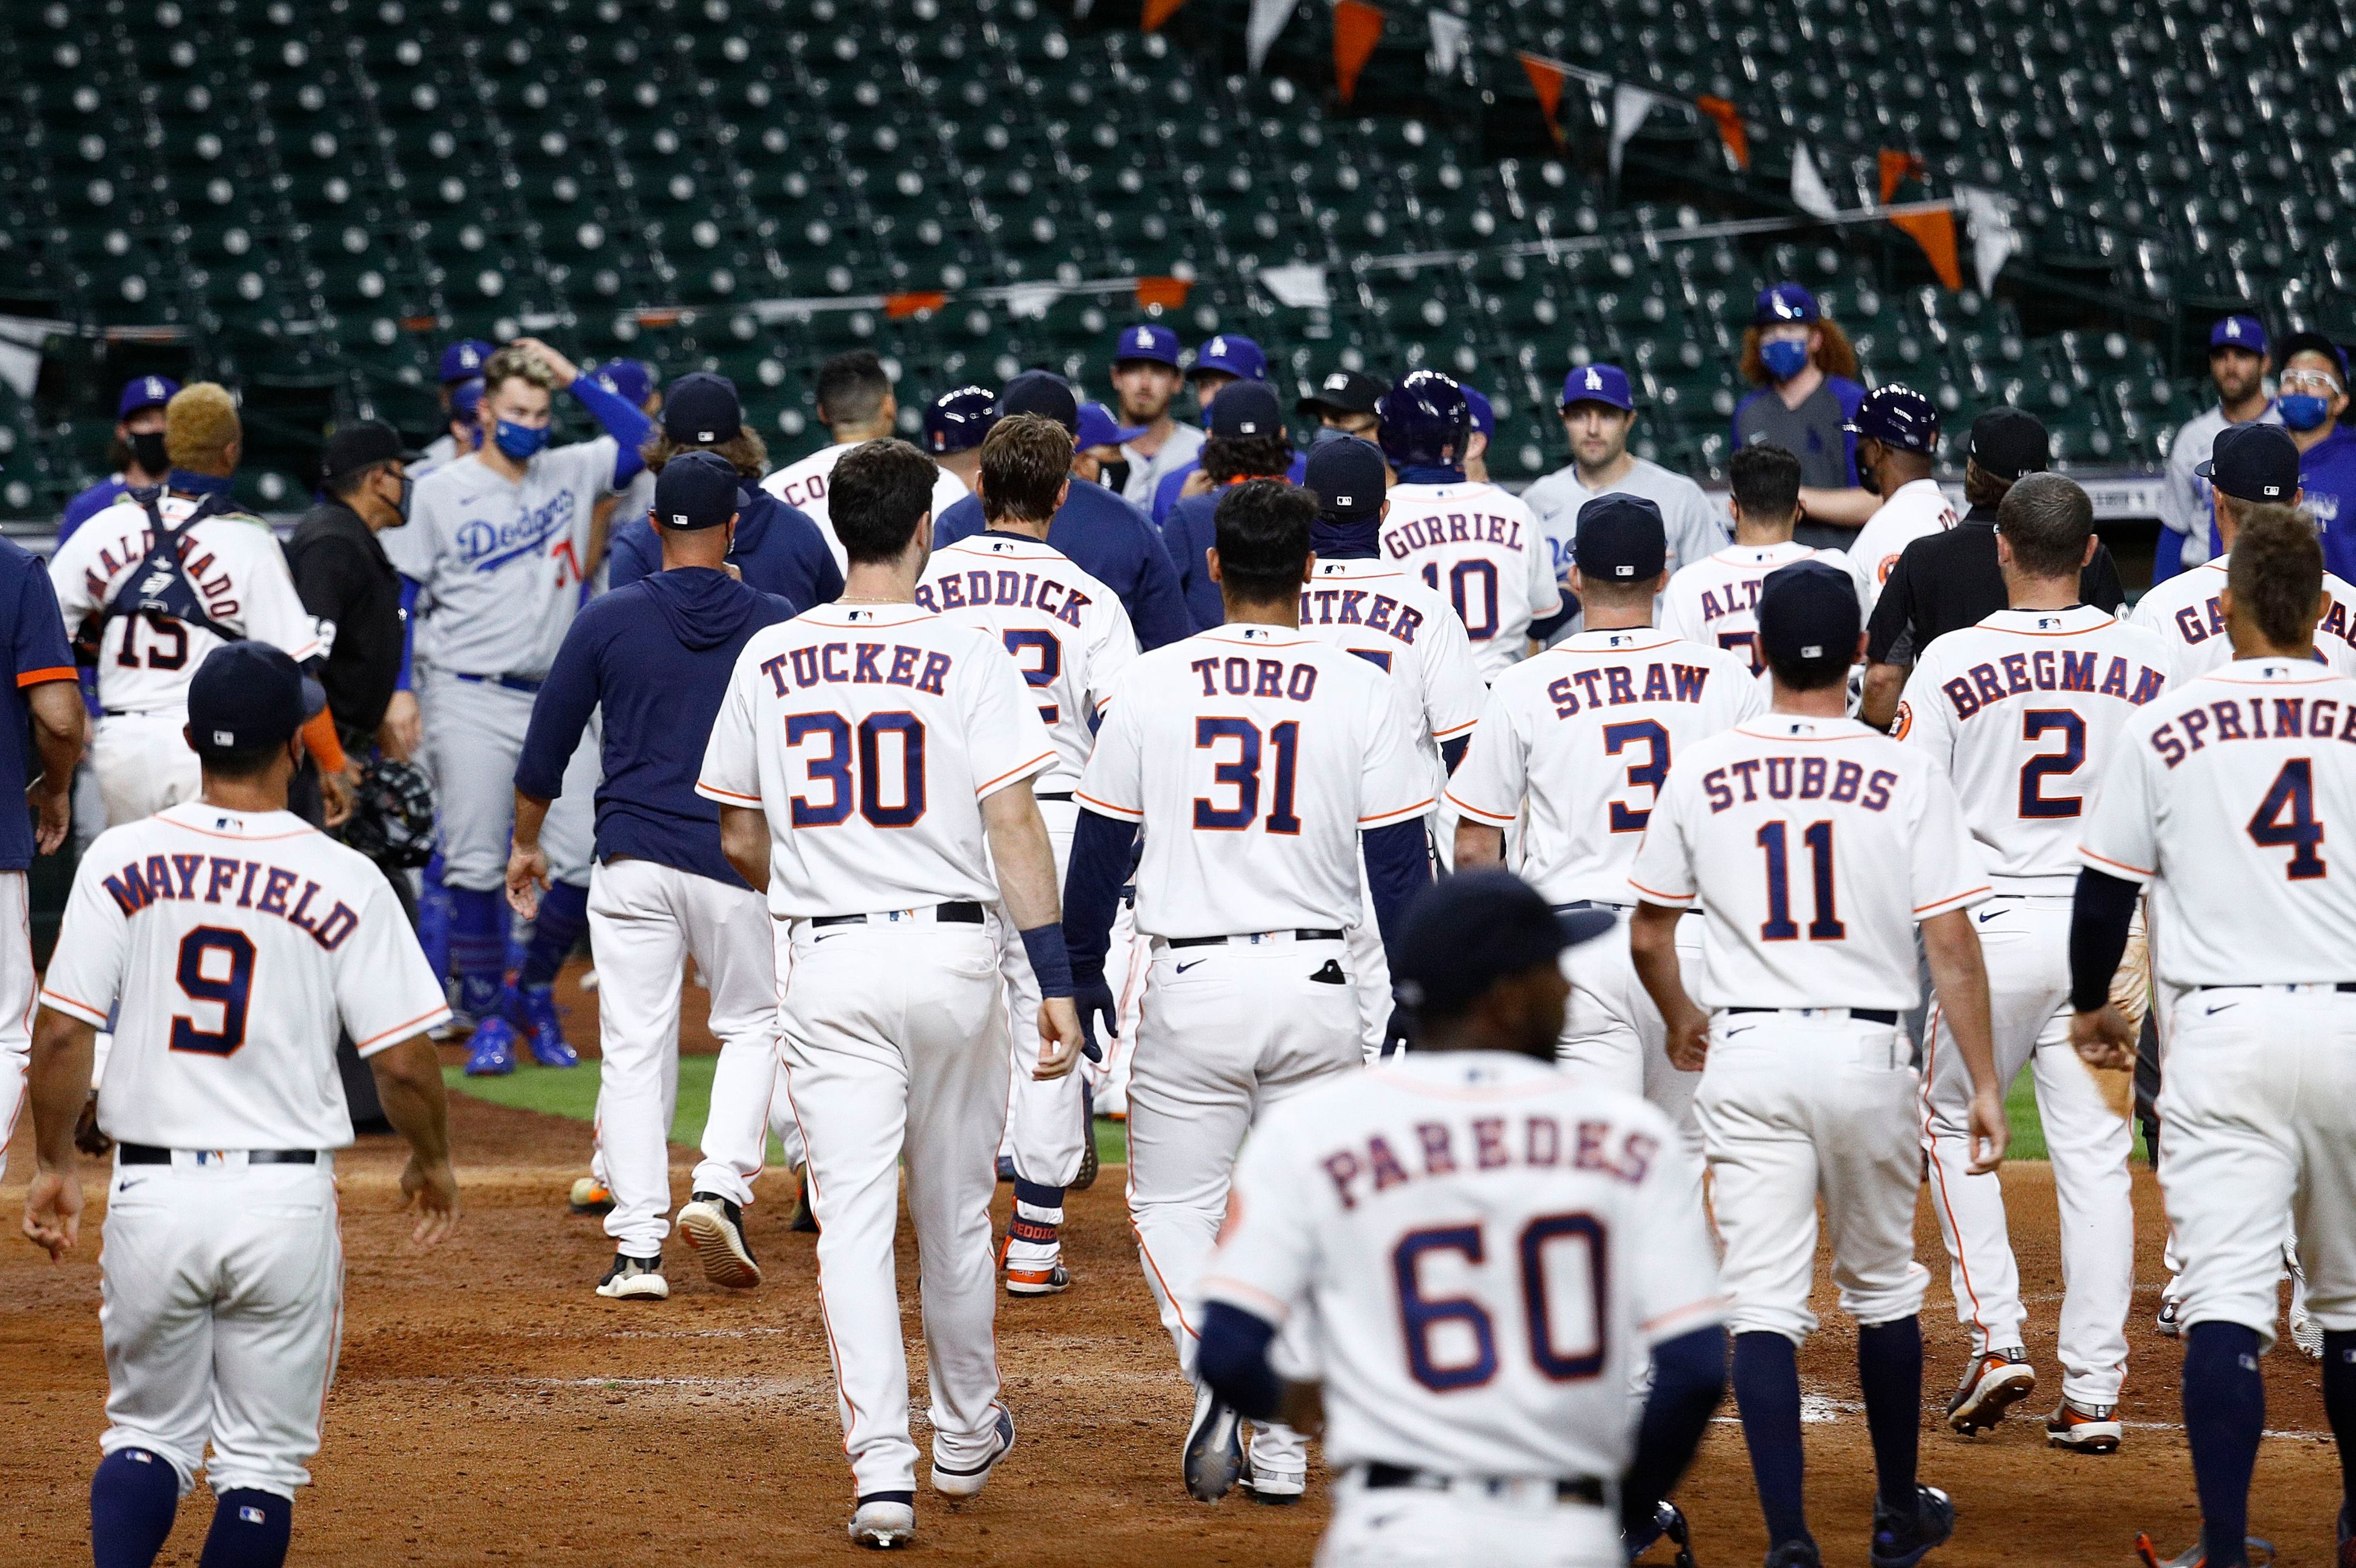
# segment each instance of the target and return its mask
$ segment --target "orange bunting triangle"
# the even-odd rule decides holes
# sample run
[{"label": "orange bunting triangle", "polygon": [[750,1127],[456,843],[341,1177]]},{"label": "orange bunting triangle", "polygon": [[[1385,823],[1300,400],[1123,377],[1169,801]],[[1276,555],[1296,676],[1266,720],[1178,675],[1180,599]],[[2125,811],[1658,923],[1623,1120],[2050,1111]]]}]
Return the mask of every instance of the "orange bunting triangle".
[{"label": "orange bunting triangle", "polygon": [[1926,170],[1922,158],[1915,155],[1899,150],[1885,148],[1879,151],[1879,200],[1886,205],[1890,202],[1901,180],[1910,177],[1921,180]]},{"label": "orange bunting triangle", "polygon": [[1144,0],[1141,25],[1142,30],[1149,33],[1156,32],[1182,7],[1186,0]]},{"label": "orange bunting triangle", "polygon": [[1925,253],[1938,280],[1950,291],[1960,290],[1961,282],[1954,218],[1951,209],[1894,216],[1890,221],[1914,239]]},{"label": "orange bunting triangle", "polygon": [[1746,130],[1739,108],[1725,98],[1704,95],[1694,100],[1696,107],[1716,125],[1723,144],[1733,156],[1739,167],[1747,170],[1751,164]]},{"label": "orange bunting triangle", "polygon": [[884,312],[888,319],[897,320],[940,309],[947,302],[948,295],[936,290],[900,293],[885,295]]},{"label": "orange bunting triangle", "polygon": [[1187,280],[1168,276],[1139,277],[1134,292],[1137,304],[1143,308],[1175,308],[1183,306],[1188,296],[1191,285]]},{"label": "orange bunting triangle", "polygon": [[1518,58],[1533,88],[1550,131],[1558,144],[1566,140],[1557,117],[1566,75],[1562,70],[1539,57],[1521,52]]},{"label": "orange bunting triangle", "polygon": [[1336,89],[1344,104],[1353,102],[1359,75],[1377,44],[1384,27],[1385,13],[1365,0],[1336,0],[1333,17],[1333,55]]}]

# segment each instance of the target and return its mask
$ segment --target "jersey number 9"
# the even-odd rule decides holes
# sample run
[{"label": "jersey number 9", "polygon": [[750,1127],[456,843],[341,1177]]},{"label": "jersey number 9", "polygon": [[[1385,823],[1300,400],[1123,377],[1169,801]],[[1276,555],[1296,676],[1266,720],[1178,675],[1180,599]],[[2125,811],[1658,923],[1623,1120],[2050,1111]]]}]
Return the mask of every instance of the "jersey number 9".
[{"label": "jersey number 9", "polygon": [[[798,748],[821,739],[826,745],[824,754],[804,753],[805,774],[814,791],[821,785],[827,793],[821,800],[799,794],[791,797],[791,820],[796,828],[837,825],[848,820],[854,806],[870,824],[881,828],[910,827],[922,818],[926,803],[924,725],[913,713],[897,711],[869,714],[856,725],[855,747],[852,725],[842,715],[832,712],[790,715],[785,720],[787,746]],[[890,751],[897,752],[897,803],[886,802],[894,784],[884,760]]]},{"label": "jersey number 9", "polygon": [[[1536,1217],[1524,1227],[1517,1245],[1520,1294],[1531,1358],[1542,1376],[1558,1382],[1594,1378],[1604,1367],[1608,1269],[1603,1225],[1589,1213]],[[1392,1259],[1409,1370],[1419,1383],[1438,1394],[1486,1385],[1499,1369],[1494,1320],[1489,1309],[1469,1295],[1430,1297],[1421,1290],[1420,1265],[1428,1255],[1455,1253],[1473,1266],[1487,1262],[1484,1228],[1470,1224],[1410,1231],[1394,1249]],[[1553,1287],[1558,1281],[1585,1285],[1584,1291],[1558,1303]],[[1580,1250],[1575,1259],[1560,1250],[1574,1242]],[[1557,1338],[1559,1330],[1571,1341],[1569,1349]],[[1581,1315],[1585,1323],[1560,1320]]]},{"label": "jersey number 9", "polygon": [[225,1057],[232,1055],[246,1042],[248,1011],[256,952],[252,940],[240,930],[199,926],[184,937],[178,948],[176,979],[190,1003],[212,1004],[221,1008],[218,1029],[199,1029],[194,1018],[177,1015],[173,1017],[169,1043],[170,1049]]}]

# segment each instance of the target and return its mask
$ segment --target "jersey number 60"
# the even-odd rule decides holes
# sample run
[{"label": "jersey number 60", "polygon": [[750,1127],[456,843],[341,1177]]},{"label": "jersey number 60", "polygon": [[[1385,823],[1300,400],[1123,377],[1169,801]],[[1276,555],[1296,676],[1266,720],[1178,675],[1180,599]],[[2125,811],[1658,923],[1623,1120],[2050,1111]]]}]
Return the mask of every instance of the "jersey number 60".
[{"label": "jersey number 60", "polygon": [[[1557,1382],[1594,1378],[1605,1363],[1608,1266],[1604,1227],[1590,1213],[1534,1217],[1523,1229],[1517,1245],[1522,1305],[1532,1361],[1543,1377]],[[1423,1386],[1439,1394],[1487,1384],[1499,1369],[1494,1321],[1488,1308],[1468,1295],[1432,1298],[1422,1292],[1419,1266],[1428,1254],[1454,1252],[1474,1266],[1486,1262],[1485,1230],[1478,1223],[1411,1231],[1394,1247],[1392,1262],[1410,1373]],[[1557,1342],[1558,1327],[1577,1329],[1577,1324],[1558,1323],[1549,1281],[1549,1257],[1557,1262],[1554,1277],[1563,1277],[1564,1260],[1549,1251],[1575,1242],[1582,1256],[1588,1321],[1573,1348],[1567,1350]]]}]

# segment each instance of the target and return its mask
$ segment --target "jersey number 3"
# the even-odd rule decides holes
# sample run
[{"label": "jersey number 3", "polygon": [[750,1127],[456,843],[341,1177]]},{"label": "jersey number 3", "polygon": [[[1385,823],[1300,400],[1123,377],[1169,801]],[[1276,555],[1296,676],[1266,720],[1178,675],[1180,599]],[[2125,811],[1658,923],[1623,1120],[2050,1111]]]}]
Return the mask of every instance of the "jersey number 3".
[{"label": "jersey number 3", "polygon": [[226,1057],[234,1054],[245,1043],[249,1005],[256,953],[252,939],[238,929],[199,926],[184,937],[178,948],[176,981],[190,1002],[216,1004],[220,1010],[219,1027],[211,1030],[200,1029],[193,1017],[177,1015],[172,1018],[170,1049]]}]

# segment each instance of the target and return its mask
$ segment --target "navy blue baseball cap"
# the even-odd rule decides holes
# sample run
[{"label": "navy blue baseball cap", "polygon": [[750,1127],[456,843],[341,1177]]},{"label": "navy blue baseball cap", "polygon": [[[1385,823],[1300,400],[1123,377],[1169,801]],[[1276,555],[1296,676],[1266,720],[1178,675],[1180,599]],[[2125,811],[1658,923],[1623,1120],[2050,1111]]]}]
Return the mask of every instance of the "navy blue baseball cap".
[{"label": "navy blue baseball cap", "polygon": [[1387,469],[1379,448],[1365,440],[1335,432],[1333,438],[1312,446],[1306,459],[1303,486],[1317,498],[1322,516],[1336,522],[1357,522],[1377,518],[1386,499]]},{"label": "navy blue baseball cap", "polygon": [[452,384],[449,389],[450,410],[453,414],[470,423],[475,419],[486,387],[485,381],[477,377]]},{"label": "navy blue baseball cap", "polygon": [[1460,383],[1469,412],[1472,428],[1487,437],[1494,438],[1495,420],[1493,406],[1486,395],[1468,383]]},{"label": "navy blue baseball cap", "polygon": [[726,377],[709,371],[693,371],[676,379],[668,389],[660,417],[664,433],[672,442],[695,446],[712,446],[734,440],[742,432],[741,401],[734,384]]},{"label": "navy blue baseball cap", "polygon": [[246,639],[223,645],[208,655],[187,686],[187,726],[198,751],[248,751],[284,744],[326,705],[321,685],[305,676],[286,651],[261,640]]},{"label": "navy blue baseball cap", "polygon": [[1216,372],[1246,380],[1266,380],[1268,370],[1266,355],[1251,338],[1224,333],[1208,338],[1197,351],[1194,361],[1185,373],[1190,378]]},{"label": "navy blue baseball cap", "polygon": [[1666,565],[1665,524],[1660,509],[1652,499],[1615,491],[1586,501],[1577,514],[1573,557],[1580,572],[1590,578],[1623,583],[1644,583],[1659,576]]},{"label": "navy blue baseball cap", "polygon": [[2211,458],[2195,467],[2196,476],[2210,480],[2216,489],[2239,500],[2287,504],[2300,489],[2300,454],[2289,433],[2280,425],[2251,422],[2224,427],[2215,437]]},{"label": "navy blue baseball cap", "polygon": [[1815,558],[1777,568],[1764,578],[1755,605],[1760,649],[1771,659],[1804,662],[1833,660],[1847,663],[1853,656],[1862,622],[1855,578],[1849,573]]},{"label": "navy blue baseball cap", "polygon": [[1125,361],[1141,360],[1161,363],[1176,369],[1180,363],[1180,340],[1175,331],[1168,327],[1153,323],[1140,323],[1122,329],[1118,339],[1113,361],[1116,366]]},{"label": "navy blue baseball cap", "polygon": [[181,389],[180,383],[167,377],[151,375],[135,378],[127,382],[122,390],[118,409],[118,419],[127,419],[132,413],[146,408],[166,405]]},{"label": "navy blue baseball cap", "polygon": [[1054,419],[1076,438],[1079,422],[1079,401],[1067,381],[1049,371],[1027,371],[1014,377],[1001,392],[996,405],[1001,417],[1027,412]]},{"label": "navy blue baseball cap", "polygon": [[2209,348],[2211,352],[2223,349],[2239,349],[2264,357],[2268,353],[2268,338],[2263,323],[2254,316],[2235,315],[2222,318],[2212,326],[2209,337]]},{"label": "navy blue baseball cap", "polygon": [[1843,426],[1846,431],[1904,450],[1927,454],[1936,449],[1940,420],[1935,407],[1926,396],[1902,384],[1890,381],[1866,393],[1853,420]]},{"label": "navy blue baseball cap", "polygon": [[1394,994],[1401,1004],[1417,1014],[1459,1012],[1478,1000],[1500,981],[1556,961],[1562,950],[1616,929],[1617,918],[1610,910],[1589,908],[1557,913],[1529,884],[1507,870],[1487,869],[1447,875],[1419,893],[1411,903],[1392,962]]},{"label": "navy blue baseball cap", "polygon": [[677,532],[703,530],[726,524],[739,510],[739,478],[733,466],[714,452],[692,451],[671,456],[657,478],[651,517],[659,527]]},{"label": "navy blue baseball cap", "polygon": [[618,359],[600,364],[591,372],[593,380],[605,390],[621,397],[636,407],[642,406],[656,385],[653,368],[644,360],[633,359]]},{"label": "navy blue baseball cap", "polygon": [[1211,435],[1229,439],[1287,434],[1274,386],[1261,380],[1245,380],[1223,389],[1211,408],[1207,423]]},{"label": "navy blue baseball cap", "polygon": [[1296,412],[1312,417],[1327,412],[1360,414],[1376,413],[1387,384],[1362,371],[1338,369],[1326,374],[1317,384],[1317,391],[1296,401]]},{"label": "navy blue baseball cap", "polygon": [[1609,364],[1592,364],[1573,369],[1566,377],[1559,406],[1566,410],[1577,403],[1597,403],[1618,410],[1633,412],[1633,407],[1628,377],[1622,368]]},{"label": "navy blue baseball cap", "polygon": [[1822,318],[1818,302],[1809,290],[1798,283],[1786,281],[1771,285],[1757,295],[1754,304],[1754,325],[1764,327],[1797,323],[1815,323]]},{"label": "navy blue baseball cap", "polygon": [[486,340],[467,338],[450,345],[441,356],[438,380],[444,384],[481,377],[485,364],[495,351],[494,346]]},{"label": "navy blue baseball cap", "polygon": [[2307,352],[2318,354],[2335,364],[2343,390],[2350,380],[2347,353],[2340,345],[2322,333],[2310,330],[2299,330],[2287,334],[2278,346],[2276,363],[2278,371],[2298,353]]},{"label": "navy blue baseball cap", "polygon": [[926,407],[924,413],[925,449],[936,456],[977,448],[997,421],[996,394],[980,385],[968,385],[939,394]]},{"label": "navy blue baseball cap", "polygon": [[1131,427],[1120,425],[1110,409],[1100,402],[1087,401],[1080,403],[1075,446],[1079,450],[1098,446],[1119,446],[1143,435],[1146,427]]}]

